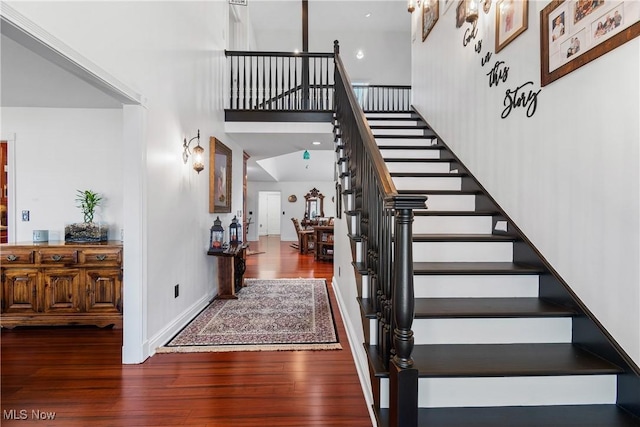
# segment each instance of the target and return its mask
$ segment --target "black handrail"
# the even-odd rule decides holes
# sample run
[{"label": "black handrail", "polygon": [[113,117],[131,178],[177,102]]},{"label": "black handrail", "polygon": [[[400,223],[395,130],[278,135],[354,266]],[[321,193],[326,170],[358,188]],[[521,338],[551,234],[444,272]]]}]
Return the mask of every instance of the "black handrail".
[{"label": "black handrail", "polygon": [[368,290],[378,321],[377,345],[384,365],[390,371],[390,426],[417,426],[417,371],[414,367],[411,355],[414,343],[412,328],[414,313],[412,234],[413,209],[425,208],[426,196],[398,194],[352,86],[339,54],[339,46],[335,41],[335,109],[340,128],[340,136],[348,162],[348,171],[355,202],[354,212],[359,216],[359,227],[351,233],[361,238],[363,258],[362,262],[368,273]]}]

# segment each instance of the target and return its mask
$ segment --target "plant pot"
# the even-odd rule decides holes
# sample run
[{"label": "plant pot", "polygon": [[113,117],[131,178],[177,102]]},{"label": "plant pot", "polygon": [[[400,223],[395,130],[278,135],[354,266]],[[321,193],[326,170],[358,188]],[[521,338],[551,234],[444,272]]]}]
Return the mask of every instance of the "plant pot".
[{"label": "plant pot", "polygon": [[82,223],[73,223],[65,225],[65,242],[83,243],[108,241],[108,227],[106,223],[84,222]]}]

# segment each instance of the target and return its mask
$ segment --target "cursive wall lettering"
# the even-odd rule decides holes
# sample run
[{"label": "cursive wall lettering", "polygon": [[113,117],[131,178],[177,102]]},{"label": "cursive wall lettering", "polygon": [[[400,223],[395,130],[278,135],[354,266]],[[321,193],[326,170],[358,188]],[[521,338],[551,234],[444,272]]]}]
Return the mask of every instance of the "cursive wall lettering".
[{"label": "cursive wall lettering", "polygon": [[541,90],[541,89],[536,91],[530,90],[526,94],[522,89],[526,86],[534,84],[530,81],[519,86],[514,90],[506,89],[505,96],[503,103],[505,107],[500,117],[504,119],[512,112],[514,108],[526,108],[526,116],[530,118],[534,115],[537,107],[537,97]]},{"label": "cursive wall lettering", "polygon": [[492,52],[487,52],[485,56],[482,58],[481,59],[481,66],[483,66],[487,64],[490,60],[492,56]]},{"label": "cursive wall lettering", "polygon": [[469,44],[471,40],[474,40],[478,33],[478,29],[474,26],[473,28],[467,28],[465,31],[463,41],[463,46],[465,47]]},{"label": "cursive wall lettering", "polygon": [[508,79],[508,75],[509,67],[504,66],[504,61],[496,61],[492,70],[485,75],[489,76],[489,87],[496,86],[500,83],[500,81],[504,82]]}]

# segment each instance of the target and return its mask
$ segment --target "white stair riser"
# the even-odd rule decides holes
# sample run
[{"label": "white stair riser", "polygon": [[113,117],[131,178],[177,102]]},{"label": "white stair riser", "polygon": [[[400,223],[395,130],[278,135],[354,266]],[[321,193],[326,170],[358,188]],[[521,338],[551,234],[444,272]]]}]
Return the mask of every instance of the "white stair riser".
[{"label": "white stair riser", "polygon": [[416,345],[425,344],[501,344],[524,343],[571,343],[572,318],[557,317],[559,318],[488,318],[414,319],[412,328]]},{"label": "white stair riser", "polygon": [[[440,156],[440,150],[418,149],[381,149],[380,151],[384,159],[385,158],[413,158],[434,159],[438,159]],[[402,145],[401,143],[396,145]]]},{"label": "white stair riser", "polygon": [[439,190],[460,191],[461,189],[462,181],[460,177],[392,177],[394,184],[398,190]]},{"label": "white stair riser", "polygon": [[343,208],[348,211],[350,211],[354,209],[355,205],[355,196],[352,194],[347,194],[344,198],[345,204]]},{"label": "white stair riser", "polygon": [[[470,212],[475,210],[476,199],[475,195],[471,194],[441,195],[443,194],[429,194],[427,192],[423,193],[428,197],[426,204],[428,211],[466,211]],[[419,210],[415,210],[417,213]]]},{"label": "white stair riser", "polygon": [[389,127],[398,126],[417,126],[418,122],[417,120],[382,120],[378,119],[378,120],[372,118],[367,120],[370,126],[391,126]]},{"label": "white stair riser", "polygon": [[382,118],[410,118],[412,117],[412,113],[403,113],[385,112],[381,112],[379,113],[366,113],[366,117],[369,121],[371,119]]},{"label": "white stair riser", "polygon": [[413,242],[413,260],[419,262],[511,262],[513,259],[513,242],[449,242]]},{"label": "white stair riser", "polygon": [[351,189],[351,181],[349,177],[343,177],[341,181],[342,181],[342,191]]},{"label": "white stair riser", "polygon": [[458,297],[475,298],[503,298],[526,297],[538,297],[539,275],[414,275],[414,293],[416,298],[454,298]]},{"label": "white stair riser", "polygon": [[[362,276],[362,298],[371,298],[371,294],[369,292],[369,278],[366,274]],[[358,253],[358,248],[356,245],[356,253]],[[362,252],[362,250],[359,251]],[[375,341],[370,341],[373,342]]]},{"label": "white stair riser", "polygon": [[428,233],[441,234],[459,233],[464,234],[478,234],[491,233],[492,227],[492,218],[489,216],[415,216],[412,229],[413,233],[420,234]]},{"label": "white stair riser", "polygon": [[413,136],[424,136],[425,130],[420,128],[412,129],[405,129],[383,128],[379,128],[377,129],[372,129],[373,136],[381,135],[385,136],[390,135]]},{"label": "white stair riser", "polygon": [[[566,405],[615,404],[617,379],[614,375],[569,375],[565,376],[493,377],[463,378],[419,378],[419,386],[418,407],[431,407],[478,407],[511,406]],[[389,380],[384,378],[381,382],[381,407],[388,408],[389,396]]]},{"label": "white stair riser", "polygon": [[403,146],[422,147],[427,146],[434,145],[436,140],[435,139],[419,138],[375,138],[377,145],[382,146]]},{"label": "white stair riser", "polygon": [[399,172],[426,173],[450,173],[450,164],[446,162],[386,162],[387,169],[390,173]]}]

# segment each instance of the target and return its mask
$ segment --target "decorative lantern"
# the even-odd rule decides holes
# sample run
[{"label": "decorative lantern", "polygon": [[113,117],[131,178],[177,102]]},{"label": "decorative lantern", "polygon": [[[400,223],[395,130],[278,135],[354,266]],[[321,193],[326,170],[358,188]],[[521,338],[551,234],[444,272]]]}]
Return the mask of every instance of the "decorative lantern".
[{"label": "decorative lantern", "polygon": [[210,230],[210,250],[215,251],[223,251],[224,233],[224,229],[221,225],[221,222],[218,216]]},{"label": "decorative lantern", "polygon": [[234,216],[229,227],[229,230],[230,244],[234,245],[235,244],[241,243],[239,230],[241,226],[240,224],[239,226],[236,216]]}]

